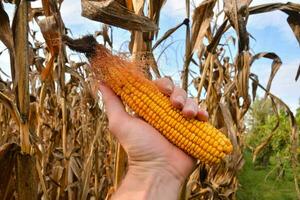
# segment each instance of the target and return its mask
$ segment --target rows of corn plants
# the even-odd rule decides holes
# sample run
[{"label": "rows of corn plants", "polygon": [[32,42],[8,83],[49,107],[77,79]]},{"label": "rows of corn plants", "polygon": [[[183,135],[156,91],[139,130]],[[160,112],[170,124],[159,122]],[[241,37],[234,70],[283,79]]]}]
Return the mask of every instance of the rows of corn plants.
[{"label": "rows of corn plants", "polygon": [[[60,10],[63,0],[41,0],[41,8],[32,8],[29,0],[7,0],[0,3],[0,39],[9,54],[11,79],[7,81],[0,79],[0,199],[108,199],[117,187],[126,171],[127,160],[126,153],[108,131],[105,111],[91,72],[89,62],[83,57],[82,61],[72,60],[67,46],[69,35],[61,16]],[[245,131],[245,116],[258,89],[264,90],[266,98],[271,98],[275,114],[278,106],[284,107],[291,120],[291,160],[294,176],[295,189],[300,200],[297,152],[298,144],[297,127],[293,113],[281,99],[270,92],[272,81],[282,63],[280,57],[273,52],[263,52],[253,55],[250,51],[249,34],[247,30],[247,22],[250,15],[279,10],[287,15],[287,21],[300,44],[300,4],[288,3],[273,3],[256,6],[251,6],[251,0],[205,0],[191,10],[192,1],[186,0],[186,19],[176,26],[163,33],[159,33],[159,23],[160,15],[166,0],[141,1],[104,0],[100,1],[88,0],[81,0],[82,16],[106,25],[93,36],[102,37],[107,46],[112,46],[113,39],[109,33],[110,28],[118,27],[129,31],[131,35],[128,51],[131,59],[137,61],[149,79],[161,78],[161,73],[156,54],[158,47],[180,28],[185,27],[185,52],[181,75],[181,83],[184,90],[196,89],[194,97],[201,106],[205,106],[210,115],[210,122],[230,139],[233,146],[233,152],[225,161],[212,167],[200,162],[183,187],[179,199],[235,199],[239,184],[237,174],[244,164],[243,154],[244,146],[243,135]],[[271,72],[267,86],[260,84],[258,76],[251,72],[251,66],[260,58],[272,59]],[[233,29],[236,40],[236,55],[229,56],[224,47],[229,42],[224,40],[224,34]],[[9,18],[3,4],[5,3],[15,4],[15,11],[12,19]],[[29,23],[37,24],[43,40],[37,38]],[[253,151],[256,156],[267,144],[263,142]],[[191,68],[199,70],[194,72]]]}]

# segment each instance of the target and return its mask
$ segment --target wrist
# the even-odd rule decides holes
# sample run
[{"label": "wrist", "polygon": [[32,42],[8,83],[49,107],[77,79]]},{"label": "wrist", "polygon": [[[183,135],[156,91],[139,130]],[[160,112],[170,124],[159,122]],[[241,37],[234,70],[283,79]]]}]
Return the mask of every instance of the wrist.
[{"label": "wrist", "polygon": [[131,167],[128,171],[125,177],[120,186],[116,192],[112,197],[113,200],[117,200],[120,199],[124,200],[129,199],[133,200],[135,199],[144,200],[148,200],[155,199],[157,200],[162,199],[169,200],[177,199],[180,188],[185,178],[179,178],[175,176],[170,172],[168,171],[148,169],[138,169],[135,167]]}]

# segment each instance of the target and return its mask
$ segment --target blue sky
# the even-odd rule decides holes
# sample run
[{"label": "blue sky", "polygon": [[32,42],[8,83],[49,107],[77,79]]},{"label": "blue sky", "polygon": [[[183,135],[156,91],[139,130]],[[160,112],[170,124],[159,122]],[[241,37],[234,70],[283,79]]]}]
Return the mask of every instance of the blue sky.
[{"label": "blue sky", "polygon": [[[252,53],[267,52],[271,51],[277,54],[282,60],[283,64],[275,78],[271,90],[273,93],[281,98],[291,107],[293,111],[299,106],[300,90],[300,80],[295,83],[295,77],[300,61],[300,48],[291,30],[286,22],[287,15],[279,11],[264,14],[254,15],[249,18],[248,27],[248,31],[255,39],[250,42]],[[160,58],[158,63],[160,68],[164,75],[170,75],[177,79],[182,68],[185,42],[185,27],[183,26],[170,38],[165,42],[165,46],[173,42],[173,43]],[[67,27],[71,29],[75,38],[95,31],[100,29],[101,25],[85,18],[81,17],[81,6],[79,0],[65,0],[62,6],[62,16]],[[162,35],[164,32],[180,23],[185,17],[185,0],[168,0],[163,8],[161,16],[159,35]],[[266,85],[270,72],[272,60],[262,59],[255,62],[250,72],[256,73],[259,77],[260,82],[264,85]],[[118,51],[121,45],[129,41],[130,36],[128,32],[119,28],[113,28],[114,38],[114,49]],[[0,57],[0,68],[9,73],[7,66],[9,66],[8,54],[5,51]],[[252,5],[275,2],[271,0],[253,0]],[[162,47],[156,48],[155,55],[157,56],[161,53]],[[12,6],[6,6],[12,16]],[[294,0],[289,2],[300,3],[300,0]],[[34,3],[34,6],[40,6],[39,1]],[[0,42],[0,51],[5,48]],[[196,5],[202,0],[194,0]],[[227,33],[227,38],[233,33]],[[39,28],[35,25],[31,25],[36,29]],[[280,2],[288,2],[286,1],[277,1]],[[259,92],[261,96],[264,94]],[[232,49],[234,53],[236,51]]]}]

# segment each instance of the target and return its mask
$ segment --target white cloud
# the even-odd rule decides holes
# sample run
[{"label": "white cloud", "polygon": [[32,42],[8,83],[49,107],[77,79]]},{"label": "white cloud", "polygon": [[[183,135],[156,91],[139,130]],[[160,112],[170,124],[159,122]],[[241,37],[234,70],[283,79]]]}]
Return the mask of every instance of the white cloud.
[{"label": "white cloud", "polygon": [[[167,0],[165,6],[164,4],[163,11],[165,15],[166,13],[166,15],[178,18],[182,18],[181,19],[186,17],[186,7],[185,2],[187,1],[181,0]],[[199,5],[203,0],[192,0],[191,3],[191,15],[195,6]]]}]

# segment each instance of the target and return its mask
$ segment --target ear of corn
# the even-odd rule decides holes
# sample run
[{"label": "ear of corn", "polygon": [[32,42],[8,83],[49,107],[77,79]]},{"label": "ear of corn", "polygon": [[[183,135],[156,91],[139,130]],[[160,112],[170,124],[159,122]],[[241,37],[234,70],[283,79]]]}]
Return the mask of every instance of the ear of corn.
[{"label": "ear of corn", "polygon": [[114,90],[115,93],[136,113],[155,128],[171,142],[178,147],[190,155],[207,164],[214,164],[219,163],[224,156],[232,152],[232,146],[228,138],[210,124],[206,122],[202,122],[194,119],[186,119],[181,113],[181,111],[173,107],[168,97],[161,93],[156,86],[139,71],[136,64],[125,60],[112,54],[102,46],[98,46],[95,54],[91,60],[91,64],[96,77],[103,81]]}]

